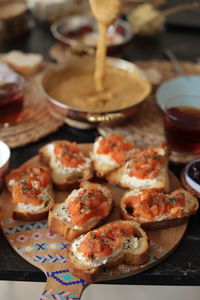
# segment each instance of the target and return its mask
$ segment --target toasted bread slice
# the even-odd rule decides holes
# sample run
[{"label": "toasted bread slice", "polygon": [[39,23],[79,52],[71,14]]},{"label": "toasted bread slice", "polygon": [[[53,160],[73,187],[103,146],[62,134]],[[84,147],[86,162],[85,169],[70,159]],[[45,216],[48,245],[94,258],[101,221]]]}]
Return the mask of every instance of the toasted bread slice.
[{"label": "toasted bread slice", "polygon": [[121,200],[120,208],[123,218],[127,220],[133,220],[141,224],[142,228],[149,229],[157,229],[166,228],[178,225],[186,221],[187,218],[197,212],[199,206],[198,201],[195,197],[184,189],[181,188],[169,194],[166,194],[155,191],[149,190],[132,190],[125,193]]},{"label": "toasted bread slice", "polygon": [[107,224],[99,228],[82,235],[78,238],[74,240],[67,250],[67,267],[72,275],[82,278],[89,282],[91,282],[95,280],[103,267],[115,266],[123,262],[130,264],[137,265],[142,264],[148,260],[148,240],[145,232],[141,228],[139,224],[133,221],[125,221],[119,220]]},{"label": "toasted bread slice", "polygon": [[130,158],[131,154],[135,153],[140,150],[136,147],[136,145],[129,141],[124,137],[120,135],[111,135],[113,136],[102,137],[98,137],[95,141],[93,147],[93,151],[91,154],[92,159],[94,164],[94,168],[97,176],[99,177],[103,177],[110,172],[122,166],[128,158]]},{"label": "toasted bread slice", "polygon": [[13,218],[29,221],[35,221],[43,219],[47,217],[48,213],[54,202],[54,196],[53,187],[50,176],[50,172],[49,168],[38,166],[28,166],[12,170],[8,176],[7,174],[6,181],[7,185],[12,194],[13,214]]},{"label": "toasted bread slice", "polygon": [[46,145],[39,150],[39,154],[40,160],[51,168],[51,174],[52,180],[56,188],[57,189],[63,191],[67,190],[69,191],[79,187],[81,181],[90,180],[93,176],[93,167],[91,159],[87,157],[85,157],[78,147],[78,146],[75,142],[71,143],[65,140],[61,140],[63,141],[58,141],[52,142]]},{"label": "toasted bread slice", "polygon": [[105,186],[100,184],[85,182],[81,183],[81,188],[77,190],[73,190],[71,194],[67,198],[64,203],[60,203],[55,205],[51,210],[49,216],[49,229],[51,233],[55,233],[64,237],[68,242],[73,240],[82,234],[96,227],[103,220],[110,214],[113,204],[113,199],[111,191]]},{"label": "toasted bread slice", "polygon": [[[44,203],[44,207],[35,207],[33,208],[38,210],[34,211],[27,211],[27,207],[22,208],[16,205],[13,205],[13,218],[18,220],[33,221],[37,221],[42,220],[47,218],[50,210],[54,203],[54,200],[53,195],[48,194],[51,199],[50,198],[49,202]],[[30,207],[29,208],[30,210]]]},{"label": "toasted bread slice", "polygon": [[113,204],[113,199],[111,191],[105,186],[101,184],[94,183],[88,182],[82,182],[79,190],[73,190],[72,192],[63,203],[56,204],[51,210],[49,216],[49,230],[51,233],[55,233],[64,237],[69,243],[82,234],[90,230],[95,227],[110,214]]},{"label": "toasted bread slice", "polygon": [[143,151],[138,152],[132,155],[130,159],[123,166],[112,172],[107,175],[106,178],[109,183],[118,185],[124,188],[135,189],[154,189],[165,192],[169,191],[168,163],[167,151],[165,146],[159,146],[157,147],[149,148]]},{"label": "toasted bread slice", "polygon": [[24,53],[21,51],[13,50],[4,55],[3,54],[2,60],[9,65],[15,70],[21,74],[24,75],[31,75],[38,71],[42,65],[43,61],[43,59],[42,55],[33,53]]}]

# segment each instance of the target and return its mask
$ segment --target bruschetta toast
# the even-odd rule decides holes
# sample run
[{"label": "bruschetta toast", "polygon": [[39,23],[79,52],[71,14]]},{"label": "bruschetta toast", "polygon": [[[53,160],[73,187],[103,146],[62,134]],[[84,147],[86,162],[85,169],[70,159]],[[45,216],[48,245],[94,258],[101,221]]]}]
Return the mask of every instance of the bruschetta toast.
[{"label": "bruschetta toast", "polygon": [[95,141],[93,147],[93,151],[91,155],[92,159],[93,159],[94,167],[96,174],[99,177],[103,177],[110,172],[122,166],[125,162],[130,156],[132,154],[140,150],[136,147],[136,145],[129,141],[124,137],[120,135],[111,135],[113,136],[102,137],[98,137]]},{"label": "bruschetta toast", "polygon": [[141,224],[142,227],[146,229],[154,229],[167,228],[173,226],[178,225],[184,222],[190,216],[196,213],[199,207],[198,200],[191,194],[184,189],[180,188],[170,194],[166,194],[151,190],[132,190],[125,193],[121,200],[120,208],[123,218],[127,220],[133,220]]},{"label": "bruschetta toast", "polygon": [[110,214],[112,208],[113,202],[112,193],[106,186],[99,184],[88,182],[82,182],[80,189],[76,189],[71,192],[65,201],[65,202],[57,204],[52,208],[49,214],[49,229],[51,233],[55,233],[64,237],[68,241],[72,241],[83,233],[87,232],[95,227]]},{"label": "bruschetta toast", "polygon": [[78,145],[74,142],[70,142],[62,140],[63,141],[58,141],[52,142],[46,145],[39,150],[39,156],[41,161],[45,164],[50,167],[52,180],[54,184],[56,189],[63,191],[67,190],[69,191],[75,189],[73,188],[78,188],[81,181],[90,180],[93,175],[93,168],[91,158],[85,157],[78,147]]},{"label": "bruschetta toast", "polygon": [[81,236],[73,241],[67,250],[67,267],[72,275],[82,278],[89,282],[91,282],[95,280],[103,267],[108,266],[114,266],[123,262],[134,265],[138,265],[142,264],[148,260],[148,240],[145,232],[141,228],[139,224],[133,221],[127,221],[119,220],[107,224],[97,229],[90,231],[86,234],[81,235]]},{"label": "bruschetta toast", "polygon": [[43,64],[43,57],[41,54],[35,53],[25,53],[21,51],[15,50],[13,50],[4,55],[3,54],[1,59],[13,69],[19,73],[25,76],[29,76],[34,74],[41,69],[41,68]]},{"label": "bruschetta toast", "polygon": [[157,147],[149,148],[143,151],[138,152],[132,155],[130,159],[121,167],[116,170],[108,174],[106,177],[109,183],[118,185],[124,188],[135,189],[154,189],[165,192],[169,191],[168,163],[166,146],[159,146]]},{"label": "bruschetta toast", "polygon": [[28,166],[12,170],[7,176],[6,179],[7,186],[12,194],[13,213],[13,217],[16,219],[31,221],[41,220],[47,217],[49,210],[54,202],[54,198],[53,187],[50,175],[50,171],[49,168],[38,166]]}]

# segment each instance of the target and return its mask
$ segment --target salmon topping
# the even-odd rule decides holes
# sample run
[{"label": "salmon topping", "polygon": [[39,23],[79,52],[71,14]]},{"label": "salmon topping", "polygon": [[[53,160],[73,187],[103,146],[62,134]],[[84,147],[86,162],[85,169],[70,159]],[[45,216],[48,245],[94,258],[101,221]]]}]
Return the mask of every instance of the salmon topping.
[{"label": "salmon topping", "polygon": [[66,141],[56,142],[54,149],[54,153],[56,154],[56,157],[65,167],[74,168],[78,167],[81,164],[85,162],[85,160],[80,151],[76,143],[75,142],[71,143]]},{"label": "salmon topping", "polygon": [[12,186],[13,202],[14,204],[21,203],[27,204],[31,204],[36,206],[41,204],[44,201],[40,198],[37,197],[42,193],[43,189],[47,187],[51,182],[50,178],[49,169],[44,167],[24,167],[12,171],[8,176],[8,183],[10,180],[14,180],[17,182]]},{"label": "salmon topping", "polygon": [[151,149],[147,149],[147,150],[137,153],[132,156],[131,165],[131,169],[129,173],[129,176],[133,176],[138,178],[141,179],[152,179],[156,178],[159,174],[160,170],[160,167],[164,164],[165,160],[165,156],[159,155],[155,150]]},{"label": "salmon topping", "polygon": [[105,154],[105,155],[109,154],[112,160],[116,161],[119,165],[123,164],[126,158],[126,153],[136,147],[135,146],[133,143],[125,141],[123,137],[120,135],[115,135],[111,136],[108,136],[100,140],[98,149],[97,150],[97,154]]},{"label": "salmon topping", "polygon": [[183,208],[185,205],[185,197],[183,193],[177,190],[169,195],[155,191],[143,191],[142,194],[136,195],[132,195],[122,200],[125,205],[126,209],[129,214],[139,218],[143,218],[149,221],[153,221],[155,217],[160,216],[167,214],[171,215],[173,217],[181,217],[183,214]]},{"label": "salmon topping", "polygon": [[95,231],[94,231],[87,233],[85,237],[81,243],[78,248],[78,251],[82,253],[86,256],[88,260],[92,260],[96,258],[106,257],[110,255],[115,251],[122,248],[124,240],[126,237],[130,237],[134,236],[134,231],[131,225],[127,224],[114,225],[110,224],[107,224],[102,227]]},{"label": "salmon topping", "polygon": [[88,189],[83,189],[74,200],[67,203],[67,210],[69,211],[72,225],[83,226],[91,219],[94,217],[104,217],[108,215],[109,211],[109,205],[108,200],[101,190],[99,190],[95,185],[91,185],[86,188]]}]

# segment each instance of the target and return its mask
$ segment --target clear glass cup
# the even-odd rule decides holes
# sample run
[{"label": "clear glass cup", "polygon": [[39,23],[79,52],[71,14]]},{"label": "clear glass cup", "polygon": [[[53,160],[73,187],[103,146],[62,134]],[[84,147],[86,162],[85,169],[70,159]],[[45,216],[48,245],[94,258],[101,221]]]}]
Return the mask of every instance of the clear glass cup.
[{"label": "clear glass cup", "polygon": [[5,124],[7,123],[12,124],[17,122],[20,114],[21,113],[23,109],[24,99],[25,83],[26,83],[24,78],[17,73],[10,69],[6,64],[0,63],[0,124]]},{"label": "clear glass cup", "polygon": [[165,133],[166,141],[170,149],[180,152],[191,153],[200,153],[200,96],[182,95],[178,95],[172,98],[165,102],[164,115],[164,129]]}]

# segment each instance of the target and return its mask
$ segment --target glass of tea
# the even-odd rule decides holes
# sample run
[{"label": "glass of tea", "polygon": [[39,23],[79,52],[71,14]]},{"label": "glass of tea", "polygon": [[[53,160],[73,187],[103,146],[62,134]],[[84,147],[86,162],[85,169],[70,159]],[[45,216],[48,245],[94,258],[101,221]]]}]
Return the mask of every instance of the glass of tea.
[{"label": "glass of tea", "polygon": [[164,129],[167,143],[170,149],[178,152],[195,153],[200,153],[200,96],[182,95],[178,95],[166,101],[164,112]]},{"label": "glass of tea", "polygon": [[0,125],[5,124],[10,124],[17,123],[19,119],[20,113],[22,112],[24,99],[24,95],[25,87],[26,83],[24,78],[14,71],[8,66],[6,64],[0,63]]}]

